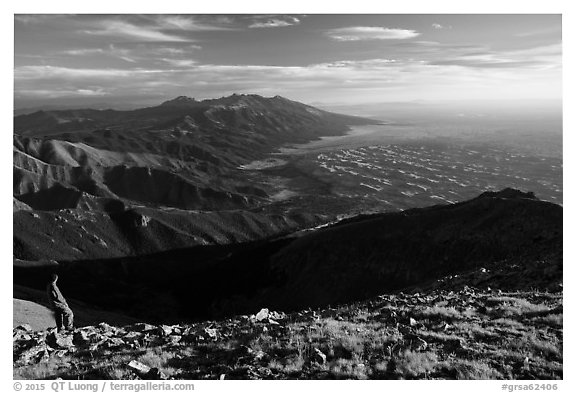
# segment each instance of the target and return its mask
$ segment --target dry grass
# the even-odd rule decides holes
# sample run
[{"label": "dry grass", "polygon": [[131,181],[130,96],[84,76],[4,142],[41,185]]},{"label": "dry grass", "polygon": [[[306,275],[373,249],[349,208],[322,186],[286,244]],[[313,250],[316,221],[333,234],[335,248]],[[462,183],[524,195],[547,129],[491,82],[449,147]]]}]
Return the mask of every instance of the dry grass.
[{"label": "dry grass", "polygon": [[438,358],[435,353],[425,352],[413,352],[409,350],[405,350],[401,355],[394,359],[396,372],[400,377],[405,379],[412,378],[427,378],[428,374],[434,370],[438,365]]},{"label": "dry grass", "polygon": [[561,314],[548,314],[548,315],[535,318],[535,321],[543,323],[552,327],[561,328],[563,327],[563,315]]},{"label": "dry grass", "polygon": [[454,328],[458,331],[460,335],[464,337],[468,336],[468,338],[479,341],[486,341],[491,342],[499,339],[500,335],[492,330],[481,326],[475,323],[467,322],[462,322],[460,323],[454,324]]},{"label": "dry grass", "polygon": [[534,335],[526,335],[521,338],[515,339],[509,342],[508,347],[524,355],[530,355],[534,357],[540,356],[545,358],[558,359],[562,359],[562,350],[558,343],[540,339]]},{"label": "dry grass", "polygon": [[441,320],[452,321],[462,319],[462,314],[453,307],[443,307],[433,306],[435,307],[426,308],[419,311],[416,315],[419,318],[433,320]]},{"label": "dry grass", "polygon": [[173,367],[168,366],[169,361],[175,357],[175,353],[172,351],[167,351],[160,347],[154,347],[149,349],[142,355],[137,359],[142,363],[152,368],[157,368],[169,377],[177,373],[177,370]]},{"label": "dry grass", "polygon": [[516,318],[529,317],[549,312],[550,308],[544,304],[534,304],[525,299],[509,297],[494,297],[487,299],[487,302],[497,304],[490,312],[494,315],[498,315],[502,317],[509,317]]},{"label": "dry grass", "polygon": [[502,379],[503,375],[498,371],[483,361],[478,361],[474,360],[468,361],[464,360],[460,360],[447,365],[447,368],[455,372],[455,378],[461,380],[485,380]]},{"label": "dry grass", "polygon": [[333,377],[337,379],[368,379],[368,369],[365,364],[361,363],[356,360],[344,359],[337,359],[329,364],[329,369]]},{"label": "dry grass", "polygon": [[[14,370],[14,378],[30,379],[74,376],[78,378],[133,378],[135,374],[126,367],[129,361],[135,359],[172,377],[190,379],[218,378],[224,374],[226,378],[331,379],[511,379],[519,378],[552,379],[562,378],[562,315],[557,308],[561,298],[540,297],[542,304],[522,293],[505,296],[477,295],[473,302],[487,307],[488,312],[475,312],[465,296],[461,304],[457,293],[449,302],[439,305],[432,296],[431,307],[419,300],[413,304],[408,294],[395,306],[385,298],[357,305],[349,305],[329,310],[324,317],[316,318],[304,313],[300,316],[294,315],[277,325],[258,324],[239,319],[219,322],[215,327],[222,333],[216,341],[202,340],[175,346],[159,346],[142,349],[69,356],[64,358],[53,358],[37,365],[19,367]],[[410,324],[410,316],[418,317],[418,325]]]},{"label": "dry grass", "polygon": [[55,375],[58,375],[60,371],[67,368],[71,362],[71,358],[67,356],[62,358],[56,357],[51,357],[50,359],[43,361],[36,365],[30,365],[14,369],[13,375],[13,379],[28,380],[50,379]]},{"label": "dry grass", "polygon": [[305,362],[303,356],[291,356],[281,359],[273,359],[268,363],[268,367],[275,370],[289,374],[301,372],[304,366]]}]

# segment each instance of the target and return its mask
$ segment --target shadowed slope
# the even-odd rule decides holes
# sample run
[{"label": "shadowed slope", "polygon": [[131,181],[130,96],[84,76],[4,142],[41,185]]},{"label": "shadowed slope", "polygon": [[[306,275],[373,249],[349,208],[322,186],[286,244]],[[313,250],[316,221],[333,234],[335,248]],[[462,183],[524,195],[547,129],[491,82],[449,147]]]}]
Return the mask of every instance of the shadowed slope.
[{"label": "shadowed slope", "polygon": [[[551,266],[561,263],[562,235],[562,206],[540,201],[521,193],[510,196],[509,190],[502,193],[488,194],[460,204],[433,207],[355,218],[327,228],[274,240],[224,246],[194,247],[139,257],[102,260],[60,262],[60,271],[68,291],[84,301],[105,306],[118,306],[118,302],[97,292],[100,287],[115,287],[115,297],[122,297],[125,312],[146,318],[169,319],[169,313],[183,319],[211,318],[216,316],[250,312],[265,307],[287,310],[345,302],[411,286],[422,285],[438,277],[463,272],[493,263],[530,265],[539,261]],[[138,311],[143,301],[135,295],[129,284],[172,299],[172,308],[153,311],[152,305],[145,316]],[[32,268],[15,269],[15,280],[25,285],[34,285],[34,277],[40,277],[43,273]],[[85,277],[90,277],[89,286]]]}]

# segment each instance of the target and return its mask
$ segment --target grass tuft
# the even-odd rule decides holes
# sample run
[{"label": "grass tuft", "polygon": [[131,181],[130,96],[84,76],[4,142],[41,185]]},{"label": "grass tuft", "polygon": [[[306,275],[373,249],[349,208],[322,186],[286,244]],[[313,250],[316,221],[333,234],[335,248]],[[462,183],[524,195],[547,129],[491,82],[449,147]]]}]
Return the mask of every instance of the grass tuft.
[{"label": "grass tuft", "polygon": [[395,359],[395,369],[397,374],[402,378],[413,378],[422,377],[426,378],[427,374],[433,371],[438,365],[438,359],[436,354],[429,352],[415,352],[408,350],[406,350]]}]

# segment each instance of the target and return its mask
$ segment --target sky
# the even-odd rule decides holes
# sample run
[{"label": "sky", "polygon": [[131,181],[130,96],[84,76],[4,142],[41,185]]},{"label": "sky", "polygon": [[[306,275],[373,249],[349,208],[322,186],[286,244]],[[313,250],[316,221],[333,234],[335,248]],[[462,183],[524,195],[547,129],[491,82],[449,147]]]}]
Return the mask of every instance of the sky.
[{"label": "sky", "polygon": [[323,15],[195,15],[131,15],[64,15],[16,14],[14,18],[14,103],[16,109],[46,105],[129,107],[152,105],[182,95],[203,99],[239,94],[279,95],[310,104],[367,104],[391,102],[498,101],[562,100],[562,15],[547,14],[503,15],[421,15],[345,14]]}]

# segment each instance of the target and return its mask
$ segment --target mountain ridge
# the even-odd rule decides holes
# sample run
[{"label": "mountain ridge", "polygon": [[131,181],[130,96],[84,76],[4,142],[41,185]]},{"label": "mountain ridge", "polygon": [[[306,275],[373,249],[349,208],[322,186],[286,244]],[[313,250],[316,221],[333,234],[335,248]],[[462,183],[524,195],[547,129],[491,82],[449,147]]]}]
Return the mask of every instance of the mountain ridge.
[{"label": "mountain ridge", "polygon": [[267,107],[277,110],[282,106],[288,107],[293,110],[305,111],[305,108],[311,108],[316,115],[320,115],[359,124],[375,124],[379,122],[354,116],[336,114],[278,96],[268,98],[253,94],[245,95],[232,94],[234,95],[198,101],[196,99],[185,96],[180,96],[155,106],[130,110],[96,109],[43,110],[33,113],[15,116],[14,121],[14,129],[16,134],[39,135],[47,133],[65,132],[83,130],[96,130],[100,128],[115,127],[124,122],[128,122],[133,126],[148,127],[162,123],[162,120],[155,122],[158,118],[165,120],[180,116],[190,115],[195,117],[197,121],[204,120],[201,115],[206,111],[216,108],[224,109],[237,106],[233,109],[255,105],[261,110]]},{"label": "mountain ridge", "polygon": [[[158,106],[127,111],[89,110],[47,111],[16,117],[13,152],[14,240],[15,256],[22,259],[58,258],[83,255],[87,257],[118,256],[125,252],[138,253],[137,247],[147,243],[158,245],[156,251],[192,244],[249,240],[314,226],[329,218],[324,214],[311,214],[304,208],[295,207],[290,214],[275,206],[281,189],[255,173],[242,170],[242,165],[261,159],[286,143],[306,142],[327,135],[338,135],[349,131],[348,123],[372,124],[376,121],[323,112],[281,97],[266,98],[255,95],[234,95],[227,97],[197,101],[188,97],[178,97]],[[77,236],[78,227],[90,228],[91,236]],[[142,220],[150,220],[150,224],[140,230]],[[47,222],[56,223],[60,229],[56,232]],[[108,233],[122,234],[114,239],[109,238]],[[84,223],[77,222],[74,216],[83,217]],[[145,246],[142,252],[155,251]],[[188,231],[194,235],[182,235]]]},{"label": "mountain ridge", "polygon": [[[80,300],[103,307],[114,307],[105,297],[91,295],[91,286],[115,287],[127,305],[142,307],[142,298],[131,299],[131,286],[145,288],[177,305],[169,309],[150,311],[148,318],[167,312],[165,322],[190,318],[211,318],[251,312],[263,307],[286,311],[344,303],[410,287],[426,285],[431,280],[484,267],[520,265],[530,269],[542,261],[553,270],[555,281],[562,273],[562,206],[525,197],[520,193],[512,198],[500,197],[510,193],[506,191],[452,205],[440,205],[350,219],[300,236],[286,236],[238,244],[185,248],[147,255],[101,260],[60,260],[59,268],[65,290]],[[22,285],[34,285],[53,267],[21,264],[15,268],[15,281]],[[90,286],[82,282],[87,273],[91,278]],[[554,281],[547,278],[540,285],[545,286]],[[147,318],[142,313],[132,317]],[[540,278],[534,277],[530,281],[536,283]]]}]

